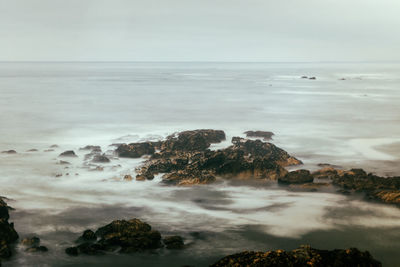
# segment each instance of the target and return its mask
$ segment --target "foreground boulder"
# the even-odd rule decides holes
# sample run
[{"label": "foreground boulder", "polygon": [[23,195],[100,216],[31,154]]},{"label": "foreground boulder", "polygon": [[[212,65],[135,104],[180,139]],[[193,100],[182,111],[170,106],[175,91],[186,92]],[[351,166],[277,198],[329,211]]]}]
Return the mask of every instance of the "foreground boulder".
[{"label": "foreground boulder", "polygon": [[11,244],[17,240],[18,239],[18,235],[14,228],[14,224],[8,222],[9,218],[9,208],[2,198],[0,198],[0,260],[5,258],[9,258],[12,254]]},{"label": "foreground boulder", "polygon": [[286,166],[301,164],[301,162],[273,144],[264,142],[260,140],[250,140],[238,137],[234,137],[232,140],[233,145],[226,148],[214,151],[209,149],[210,142],[219,141],[225,139],[225,134],[219,131],[203,130],[189,131],[178,134],[177,137],[171,137],[161,144],[159,152],[155,152],[141,167],[137,169],[138,177],[142,178],[147,177],[151,179],[157,174],[164,173],[162,178],[165,183],[180,185],[205,184],[214,182],[217,176],[229,178],[234,177],[244,179],[250,179],[254,178],[275,180],[287,174]]},{"label": "foreground boulder", "polygon": [[256,267],[304,267],[312,266],[317,267],[341,267],[345,266],[364,267],[379,267],[383,265],[373,258],[368,251],[362,252],[355,248],[345,249],[347,250],[337,249],[331,251],[315,249],[308,246],[301,246],[300,248],[290,251],[278,250],[274,251],[260,252],[247,251],[240,253],[231,255],[223,258],[210,266],[215,267],[219,267],[228,266],[237,267],[241,266]]},{"label": "foreground boulder", "polygon": [[[157,249],[162,247],[161,235],[158,231],[152,230],[150,225],[138,219],[132,219],[128,221],[124,220],[116,220],[107,225],[100,228],[95,232],[87,229],[77,241],[82,243],[75,247],[70,247],[65,250],[68,255],[75,256],[80,254],[95,255],[101,255],[108,251],[118,251],[121,253],[129,253]],[[174,249],[183,247],[183,241],[181,237],[175,236],[172,238],[167,238],[166,244],[168,248]]]}]

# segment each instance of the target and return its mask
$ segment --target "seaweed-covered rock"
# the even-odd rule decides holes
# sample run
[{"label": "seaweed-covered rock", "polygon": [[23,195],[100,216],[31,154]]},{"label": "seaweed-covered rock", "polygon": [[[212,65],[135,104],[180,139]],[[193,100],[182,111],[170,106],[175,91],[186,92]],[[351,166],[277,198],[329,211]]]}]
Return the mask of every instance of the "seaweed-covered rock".
[{"label": "seaweed-covered rock", "polygon": [[77,156],[73,150],[67,150],[69,151],[65,151],[60,154],[59,157],[77,157]]},{"label": "seaweed-covered rock", "polygon": [[292,184],[297,184],[312,183],[314,179],[310,172],[310,171],[302,169],[300,170],[298,170],[287,173],[284,177],[279,178],[278,181],[279,183]]},{"label": "seaweed-covered rock", "polygon": [[17,240],[18,239],[18,235],[14,228],[14,224],[8,222],[9,218],[9,208],[5,201],[1,198],[0,199],[0,259],[3,258],[8,258],[12,255],[11,244]]},{"label": "seaweed-covered rock", "polygon": [[144,155],[152,155],[155,151],[155,147],[153,143],[151,142],[146,142],[144,143],[140,143],[122,144],[117,147],[116,152],[120,157],[136,158],[140,158]]},{"label": "seaweed-covered rock", "polygon": [[381,263],[373,258],[368,251],[364,252],[359,251],[357,248],[328,250],[321,250],[312,248],[309,246],[301,246],[300,248],[290,251],[278,250],[274,251],[260,252],[247,251],[240,253],[231,255],[223,258],[210,266],[215,267],[229,267],[227,266],[236,267],[242,266],[255,267],[305,267],[309,266],[320,267],[340,267],[344,266],[371,267],[382,267]]},{"label": "seaweed-covered rock", "polygon": [[291,165],[301,164],[301,162],[273,144],[264,142],[260,140],[249,140],[238,137],[233,138],[233,145],[227,148],[214,151],[207,149],[212,141],[220,141],[224,139],[225,135],[222,131],[208,130],[196,130],[183,132],[167,139],[166,141],[161,143],[161,150],[153,154],[141,167],[136,170],[140,179],[152,179],[156,174],[163,173],[163,181],[170,184],[181,185],[204,184],[210,183],[215,181],[217,176],[230,178],[233,177],[244,179],[249,179],[254,178],[275,180],[288,174],[284,167]]}]

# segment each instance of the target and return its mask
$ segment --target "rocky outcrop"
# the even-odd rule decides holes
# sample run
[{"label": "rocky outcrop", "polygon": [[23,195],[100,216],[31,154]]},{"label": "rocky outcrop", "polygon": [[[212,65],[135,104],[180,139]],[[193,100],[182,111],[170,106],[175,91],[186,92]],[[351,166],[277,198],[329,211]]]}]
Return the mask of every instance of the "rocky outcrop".
[{"label": "rocky outcrop", "polygon": [[18,235],[14,228],[14,224],[8,222],[9,218],[9,210],[10,208],[2,198],[0,198],[0,260],[5,258],[9,258],[12,254],[11,244],[17,240],[18,239]]},{"label": "rocky outcrop", "polygon": [[271,140],[274,133],[269,131],[247,131],[243,133],[246,134],[246,137],[250,137],[263,138],[265,140]]},{"label": "rocky outcrop", "polygon": [[298,170],[287,173],[286,175],[278,179],[279,184],[280,183],[289,184],[297,184],[312,183],[314,179],[310,172],[310,171],[302,169],[300,170]]},{"label": "rocky outcrop", "polygon": [[176,136],[167,138],[167,141],[161,143],[159,152],[155,152],[145,164],[137,170],[138,177],[143,178],[152,179],[156,174],[163,173],[163,181],[170,184],[181,185],[204,184],[210,183],[215,181],[217,176],[224,177],[233,177],[245,179],[254,178],[275,180],[288,174],[284,167],[299,164],[302,162],[291,156],[285,151],[270,143],[264,142],[260,140],[250,140],[238,137],[234,137],[232,140],[233,145],[227,148],[214,151],[208,149],[210,142],[222,141],[226,137],[223,132],[211,130],[199,130],[197,131],[189,131],[181,133]]},{"label": "rocky outcrop", "polygon": [[[81,254],[94,255],[99,255],[103,254],[107,251],[118,251],[121,253],[128,253],[137,252],[161,248],[163,245],[161,241],[161,235],[158,231],[152,230],[150,225],[138,219],[133,219],[128,221],[124,220],[116,220],[107,225],[100,228],[95,232],[87,229],[77,241],[82,243],[75,247],[69,247],[64,251],[68,254],[74,256]],[[183,240],[179,237],[175,236],[172,238],[167,238],[166,245],[173,249],[178,248],[181,240],[183,245]]]},{"label": "rocky outcrop", "polygon": [[59,157],[77,157],[77,156],[73,150],[67,150],[69,151],[65,151],[60,154]]},{"label": "rocky outcrop", "polygon": [[117,149],[116,148],[116,153],[121,157],[135,158],[139,158],[143,156],[144,155],[152,155],[155,151],[155,144],[151,142],[147,142],[143,143],[139,143],[123,144],[119,145]]},{"label": "rocky outcrop", "polygon": [[279,250],[263,252],[259,252],[247,251],[225,257],[210,266],[213,267],[237,267],[241,266],[256,267],[268,266],[273,267],[286,267],[290,266],[295,267],[305,267],[309,266],[320,267],[340,267],[344,266],[373,267],[382,267],[381,263],[373,258],[368,251],[362,252],[355,248],[346,249],[325,250],[314,249],[309,246],[301,246],[300,248],[290,251]]}]

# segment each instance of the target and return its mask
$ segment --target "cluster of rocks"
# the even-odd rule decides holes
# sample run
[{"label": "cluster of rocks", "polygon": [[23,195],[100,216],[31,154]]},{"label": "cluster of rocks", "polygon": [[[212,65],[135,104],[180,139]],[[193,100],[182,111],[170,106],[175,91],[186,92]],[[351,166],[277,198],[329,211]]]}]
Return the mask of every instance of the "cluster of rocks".
[{"label": "cluster of rocks", "polygon": [[91,230],[87,230],[77,239],[78,246],[70,247],[64,251],[68,254],[74,256],[81,254],[94,255],[100,255],[109,252],[117,251],[121,253],[129,253],[157,249],[162,247],[165,245],[167,249],[180,249],[184,248],[184,243],[182,237],[178,236],[169,236],[162,239],[160,232],[153,230],[150,225],[138,219],[132,219],[130,220],[116,220],[107,225],[100,228],[95,232]]},{"label": "cluster of rocks", "polygon": [[365,192],[368,198],[378,200],[385,203],[396,204],[400,204],[400,177],[383,177],[368,173],[361,169],[342,170],[329,167],[327,167],[312,173],[307,170],[299,170],[291,172],[278,179],[278,182],[282,184],[297,184],[308,185],[308,187],[316,186],[320,184],[319,182],[313,182],[317,180],[325,179],[330,181],[333,185],[343,188],[340,191],[347,194],[354,192]]},{"label": "cluster of rocks", "polygon": [[346,249],[325,250],[314,249],[309,246],[301,246],[300,248],[290,251],[279,250],[263,252],[259,252],[247,251],[225,257],[210,266],[213,267],[237,267],[241,266],[256,267],[307,267],[311,266],[318,267],[338,267],[347,266],[370,267],[379,267],[383,265],[373,258],[368,251],[362,252],[355,248]]},{"label": "cluster of rocks", "polygon": [[224,132],[220,130],[207,130],[200,130],[186,131],[167,137],[166,141],[125,144],[120,145],[115,151],[121,157],[130,157],[135,158],[150,154],[150,158],[137,170],[138,174],[136,178],[139,180],[147,179],[151,180],[155,175],[163,173],[163,182],[170,184],[182,185],[201,184],[207,184],[215,181],[217,177],[258,178],[275,180],[286,175],[286,166],[302,164],[301,161],[291,156],[285,151],[270,143],[259,140],[250,140],[238,137],[232,137],[232,145],[224,149],[214,150],[209,149],[211,144],[223,141],[226,137]]},{"label": "cluster of rocks", "polygon": [[48,250],[48,248],[40,245],[41,241],[39,237],[33,236],[35,237],[26,238],[22,240],[21,241],[21,245],[22,245],[27,248],[26,249],[27,252],[47,252]]},{"label": "cluster of rocks", "polygon": [[19,236],[18,235],[14,228],[14,224],[9,222],[9,210],[10,208],[5,201],[1,198],[0,199],[0,266],[1,264],[1,259],[5,259],[11,257],[12,253],[11,245],[17,240]]}]

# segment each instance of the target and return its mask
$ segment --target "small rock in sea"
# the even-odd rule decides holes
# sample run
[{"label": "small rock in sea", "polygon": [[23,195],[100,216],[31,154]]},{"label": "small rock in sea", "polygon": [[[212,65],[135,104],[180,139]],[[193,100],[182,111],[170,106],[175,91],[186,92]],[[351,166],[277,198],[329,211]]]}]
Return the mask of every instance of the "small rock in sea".
[{"label": "small rock in sea", "polygon": [[44,152],[53,152],[55,150],[53,149],[48,149],[44,150]]},{"label": "small rock in sea", "polygon": [[164,244],[165,244],[167,249],[180,249],[184,248],[184,244],[183,239],[181,236],[168,236],[163,239]]},{"label": "small rock in sea", "polygon": [[60,147],[56,144],[54,144],[49,147],[51,148],[56,148]]},{"label": "small rock in sea", "polygon": [[73,150],[70,150],[62,152],[59,156],[62,157],[77,157],[77,156]]},{"label": "small rock in sea", "polygon": [[27,150],[27,152],[37,152],[39,150],[37,149],[31,149]]},{"label": "small rock in sea", "polygon": [[308,76],[303,76],[300,78],[304,79],[308,79]]},{"label": "small rock in sea", "polygon": [[147,179],[143,176],[145,175],[137,175],[136,177],[136,181],[144,181]]},{"label": "small rock in sea", "polygon": [[55,177],[61,177],[63,175],[61,174],[56,174]]},{"label": "small rock in sea", "polygon": [[344,78],[340,78],[342,79],[338,79],[343,81],[347,79]]},{"label": "small rock in sea", "polygon": [[92,171],[104,171],[104,167],[100,166],[96,166],[95,168],[89,170]]},{"label": "small rock in sea", "polygon": [[99,163],[109,163],[110,161],[110,159],[104,155],[95,155],[92,160],[92,162]]},{"label": "small rock in sea", "polygon": [[131,175],[125,175],[123,179],[126,181],[132,181],[133,179]]},{"label": "small rock in sea", "polygon": [[309,80],[316,80],[316,77],[310,77]]},{"label": "small rock in sea", "polygon": [[60,160],[58,164],[63,165],[70,165],[71,163],[67,161]]},{"label": "small rock in sea", "polygon": [[340,166],[327,163],[320,163],[316,165],[323,168],[328,168],[326,167],[333,168],[343,168]]},{"label": "small rock in sea", "polygon": [[26,238],[22,240],[21,239],[21,244],[25,246],[39,246],[40,244],[40,238],[39,238],[35,236],[30,238]]},{"label": "small rock in sea", "polygon": [[75,176],[78,176],[79,174],[80,173],[75,173]]},{"label": "small rock in sea", "polygon": [[29,252],[47,252],[48,250],[48,248],[44,246],[32,246],[34,247],[27,248],[26,251]]},{"label": "small rock in sea", "polygon": [[14,150],[8,150],[6,151],[2,151],[2,153],[7,154],[14,154],[18,153]]},{"label": "small rock in sea", "polygon": [[100,146],[88,145],[84,147],[79,149],[80,150],[89,150],[93,152],[102,152],[101,148]]}]

